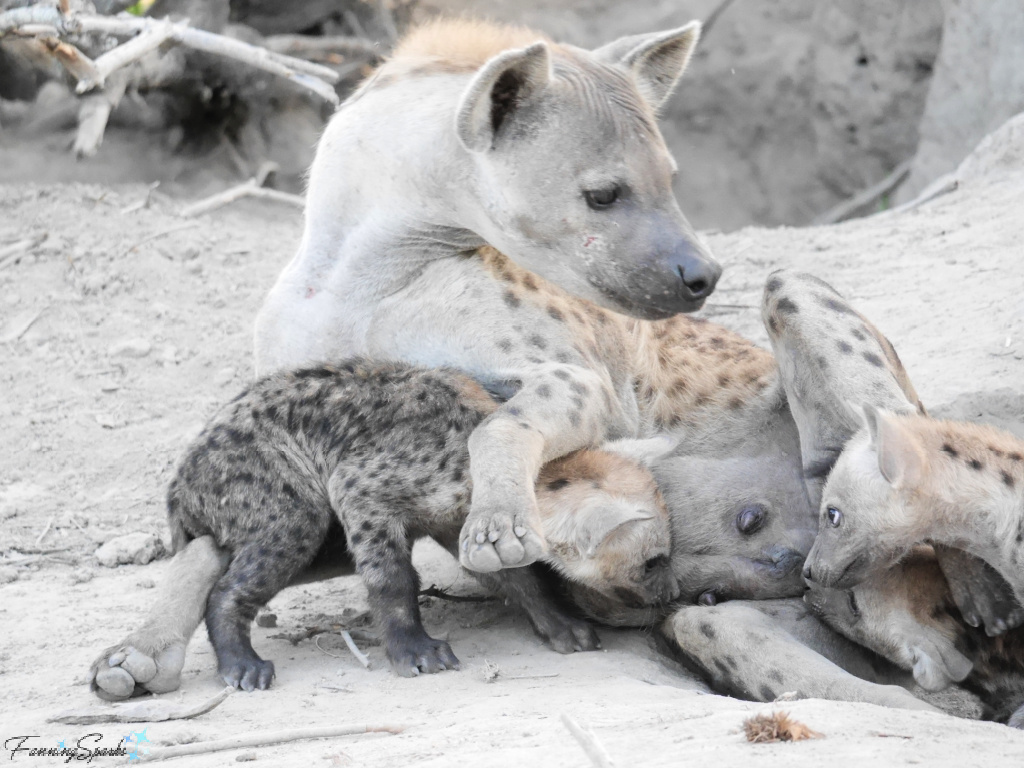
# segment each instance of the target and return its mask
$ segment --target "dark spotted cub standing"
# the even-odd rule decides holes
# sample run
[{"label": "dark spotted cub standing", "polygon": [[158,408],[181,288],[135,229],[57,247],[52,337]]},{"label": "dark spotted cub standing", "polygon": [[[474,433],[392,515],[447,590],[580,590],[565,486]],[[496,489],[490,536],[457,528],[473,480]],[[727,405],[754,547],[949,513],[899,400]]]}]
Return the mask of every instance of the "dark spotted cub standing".
[{"label": "dark spotted cub standing", "polygon": [[[269,686],[275,667],[254,653],[249,628],[258,609],[303,573],[324,546],[333,546],[327,537],[333,521],[339,520],[383,634],[387,654],[397,674],[410,675],[459,667],[449,643],[429,637],[422,624],[417,601],[420,582],[410,559],[413,541],[429,535],[455,555],[470,496],[468,438],[485,418],[509,418],[476,382],[456,372],[356,361],[275,374],[258,381],[216,415],[188,451],[169,490],[169,517],[176,552],[193,539],[209,535],[231,560],[209,595],[205,618],[224,681],[247,690]],[[650,474],[636,463],[603,451],[583,451],[547,465],[538,480],[537,489],[551,566],[607,594],[630,597],[637,604],[661,603],[676,596],[669,566],[670,539],[667,512]],[[562,653],[597,648],[599,640],[591,627],[556,608],[531,568],[474,575],[524,609],[538,632]]]}]

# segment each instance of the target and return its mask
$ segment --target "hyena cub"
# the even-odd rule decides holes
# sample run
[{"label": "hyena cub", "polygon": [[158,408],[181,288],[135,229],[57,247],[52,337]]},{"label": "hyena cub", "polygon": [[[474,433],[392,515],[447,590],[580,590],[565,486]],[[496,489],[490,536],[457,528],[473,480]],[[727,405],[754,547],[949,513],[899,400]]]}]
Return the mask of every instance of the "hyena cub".
[{"label": "hyena cub", "polygon": [[912,672],[917,683],[927,690],[938,691],[956,681],[979,696],[985,706],[984,717],[1024,729],[1024,629],[1010,630],[1000,637],[989,636],[980,628],[967,623],[956,608],[949,586],[931,547],[917,547],[896,566],[876,573],[851,589],[828,589],[812,583],[805,600],[820,618],[842,634]]},{"label": "hyena cub", "polygon": [[[396,673],[406,676],[459,667],[449,643],[429,637],[422,624],[417,599],[420,584],[410,556],[414,540],[429,535],[457,557],[459,534],[470,507],[469,435],[484,419],[511,419],[525,432],[533,428],[496,404],[478,384],[457,372],[357,361],[279,373],[261,379],[219,412],[190,447],[169,490],[168,511],[176,552],[192,539],[208,535],[230,553],[230,564],[209,595],[205,619],[223,680],[242,689],[267,688],[275,674],[273,664],[258,657],[250,643],[250,625],[258,609],[301,574],[324,546],[333,519],[341,520],[348,546],[369,593],[369,603],[382,630],[385,651]],[[546,466],[537,483],[543,532],[548,538],[548,562],[568,577],[580,579],[595,589],[640,604],[663,602],[676,596],[669,566],[670,537],[667,513],[651,475],[637,464],[619,456],[597,451],[576,453]],[[526,610],[536,630],[560,652],[595,649],[599,644],[593,628],[556,608],[531,568],[474,575]]]},{"label": "hyena cub", "polygon": [[[866,427],[850,441],[830,474],[823,493],[818,534],[805,565],[804,576],[827,587],[845,588],[855,585],[879,569],[898,561],[911,547],[926,542],[943,547],[960,549],[988,565],[995,573],[981,583],[1008,585],[1012,611],[990,631],[994,634],[1022,623],[1024,599],[1024,442],[1008,433],[988,426],[936,420],[922,415],[896,415],[865,406]],[[952,568],[946,574],[954,594],[964,591],[958,575]]]}]

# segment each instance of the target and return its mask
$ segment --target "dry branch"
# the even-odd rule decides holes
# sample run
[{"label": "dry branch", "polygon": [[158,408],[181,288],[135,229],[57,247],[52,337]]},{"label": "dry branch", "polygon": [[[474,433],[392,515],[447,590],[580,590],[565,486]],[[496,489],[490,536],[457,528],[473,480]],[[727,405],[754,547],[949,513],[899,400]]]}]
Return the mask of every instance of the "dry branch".
[{"label": "dry branch", "polygon": [[138,722],[158,722],[170,720],[189,719],[207,713],[223,702],[235,689],[229,686],[213,697],[198,705],[189,706],[173,703],[165,699],[153,699],[145,701],[113,705],[111,708],[102,710],[68,710],[52,717],[47,721],[76,725],[90,725],[109,722],[131,723]]},{"label": "dry branch", "polygon": [[813,223],[817,225],[824,225],[837,223],[853,217],[862,209],[878,200],[895,189],[906,177],[910,173],[911,161],[906,161],[896,167],[891,173],[875,184],[865,189],[816,218]]},{"label": "dry branch", "polygon": [[368,656],[361,651],[355,643],[350,632],[346,630],[342,630],[340,633],[346,644],[351,652],[366,670],[370,668],[370,661]]},{"label": "dry branch", "polygon": [[253,197],[293,205],[301,209],[305,203],[304,198],[294,194],[263,188],[259,176],[245,182],[213,195],[184,208],[179,214],[184,217],[195,217],[215,210],[245,197]]},{"label": "dry branch", "polygon": [[96,72],[91,78],[80,79],[76,88],[76,93],[83,93],[97,87],[103,87],[106,80],[112,73],[137,61],[157,48],[173,36],[174,32],[173,25],[166,21],[161,21],[146,29],[123,44],[104,54],[95,60],[94,65]]},{"label": "dry branch", "polygon": [[590,731],[583,728],[566,713],[561,713],[561,721],[580,745],[596,768],[614,768],[614,764],[604,748]]},{"label": "dry branch", "polygon": [[340,102],[331,84],[338,80],[338,74],[331,68],[221,35],[190,27],[187,23],[128,16],[107,17],[85,14],[61,15],[55,8],[33,7],[25,9],[17,9],[0,14],[0,35],[15,31],[25,32],[27,27],[43,26],[37,32],[46,32],[63,37],[69,34],[98,33],[132,38],[92,62],[96,71],[79,82],[78,93],[102,86],[111,73],[137,61],[166,42],[171,41],[193,49],[235,60],[290,80],[335,105]]},{"label": "dry branch", "polygon": [[375,733],[397,734],[404,730],[406,726],[360,724],[348,726],[332,726],[292,729],[268,733],[254,733],[226,739],[156,748],[150,751],[144,762],[149,762],[188,755],[205,754],[219,751],[272,745],[310,739],[331,738],[348,735]]}]

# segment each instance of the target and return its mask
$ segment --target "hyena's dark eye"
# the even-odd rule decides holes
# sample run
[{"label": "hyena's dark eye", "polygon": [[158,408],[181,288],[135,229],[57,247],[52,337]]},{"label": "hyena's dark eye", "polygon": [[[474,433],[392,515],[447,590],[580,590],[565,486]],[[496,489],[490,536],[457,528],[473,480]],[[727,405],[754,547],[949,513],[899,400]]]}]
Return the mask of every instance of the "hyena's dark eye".
[{"label": "hyena's dark eye", "polygon": [[837,529],[842,523],[843,519],[843,513],[835,507],[827,507],[826,518],[830,526]]},{"label": "hyena's dark eye", "polygon": [[709,590],[700,594],[697,600],[698,605],[712,606],[716,605],[718,601],[718,596],[714,590]]},{"label": "hyena's dark eye", "polygon": [[853,590],[848,590],[847,595],[849,609],[854,618],[860,619],[860,610]]},{"label": "hyena's dark eye", "polygon": [[617,185],[606,189],[584,191],[584,196],[589,207],[595,210],[600,210],[608,208],[616,202],[620,194],[620,189]]},{"label": "hyena's dark eye", "polygon": [[655,570],[662,568],[668,565],[669,559],[667,555],[661,555],[648,559],[645,563],[645,571],[648,575]]},{"label": "hyena's dark eye", "polygon": [[736,524],[741,533],[748,535],[753,534],[761,528],[767,516],[767,511],[763,505],[759,504],[755,504],[743,508],[738,514],[736,520]]}]

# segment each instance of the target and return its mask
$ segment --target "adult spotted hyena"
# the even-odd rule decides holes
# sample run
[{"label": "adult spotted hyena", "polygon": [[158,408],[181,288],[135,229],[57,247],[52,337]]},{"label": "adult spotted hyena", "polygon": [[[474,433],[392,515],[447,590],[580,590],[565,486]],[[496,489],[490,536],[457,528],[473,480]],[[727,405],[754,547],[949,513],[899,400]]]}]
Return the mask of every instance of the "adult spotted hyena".
[{"label": "adult spotted hyena", "polygon": [[[473,499],[460,546],[463,565],[480,572],[534,562],[544,551],[531,488],[542,463],[609,438],[637,436],[642,419],[621,354],[610,359],[594,349],[571,318],[581,310],[564,306],[569,297],[583,299],[603,317],[598,306],[641,318],[661,318],[698,309],[714,288],[721,270],[688,225],[671,191],[676,167],[656,126],[655,113],[683,72],[700,35],[698,22],[665,32],[624,38],[592,52],[557,43],[532,30],[466,21],[439,21],[417,30],[399,44],[391,58],[338,110],[322,136],[311,171],[305,229],[299,250],[271,291],[256,323],[256,364],[259,372],[360,355],[432,366],[452,365],[481,379],[507,381],[513,396],[474,432],[470,444]],[[542,279],[557,291],[557,301],[539,300],[538,284]],[[489,258],[478,250],[488,244],[505,255]],[[526,277],[513,285],[512,268]]]}]

